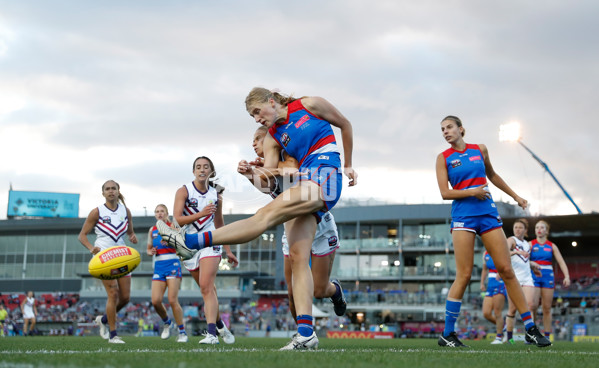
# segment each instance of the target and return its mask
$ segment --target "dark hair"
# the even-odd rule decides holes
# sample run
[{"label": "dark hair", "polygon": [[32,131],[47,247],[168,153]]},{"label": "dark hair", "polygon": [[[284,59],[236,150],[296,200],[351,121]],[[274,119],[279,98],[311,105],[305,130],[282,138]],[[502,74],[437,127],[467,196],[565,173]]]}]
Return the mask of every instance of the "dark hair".
[{"label": "dark hair", "polygon": [[274,92],[265,88],[261,87],[254,87],[249,93],[245,100],[246,109],[251,115],[250,106],[257,103],[262,103],[266,102],[271,98],[281,105],[286,106],[293,101],[297,99],[291,96],[284,95],[278,92]]},{"label": "dark hair", "polygon": [[220,184],[215,183],[216,174],[215,167],[211,159],[205,156],[199,156],[194,160],[192,170],[193,171],[195,170],[195,166],[196,162],[200,159],[204,159],[208,161],[212,172],[209,177],[208,180],[208,185],[215,188],[216,189],[218,194],[221,194],[225,189],[224,187],[219,185]]},{"label": "dark hair", "polygon": [[461,119],[456,116],[450,115],[449,115],[444,118],[443,118],[441,122],[448,120],[454,121],[455,122],[457,126],[462,128],[462,132],[461,134],[463,138],[465,135],[465,127],[464,129],[462,123]]},{"label": "dark hair", "polygon": [[104,189],[107,183],[109,182],[113,182],[115,183],[117,188],[119,191],[118,200],[126,207],[125,201],[124,197],[120,191],[120,186],[117,181],[111,180],[107,180],[102,186],[102,191],[104,191]]}]

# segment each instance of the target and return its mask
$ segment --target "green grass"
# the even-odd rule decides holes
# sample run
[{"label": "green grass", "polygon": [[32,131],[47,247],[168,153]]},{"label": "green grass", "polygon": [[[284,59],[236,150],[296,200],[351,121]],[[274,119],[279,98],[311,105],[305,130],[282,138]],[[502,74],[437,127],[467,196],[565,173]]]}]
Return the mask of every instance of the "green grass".
[{"label": "green grass", "polygon": [[16,337],[0,339],[0,368],[55,367],[149,368],[154,367],[167,368],[268,367],[291,368],[295,367],[310,368],[336,367],[341,368],[364,367],[370,368],[389,367],[429,367],[450,368],[487,367],[525,368],[542,367],[574,367],[578,368],[599,366],[599,344],[559,342],[548,348],[541,349],[519,343],[515,345],[490,345],[488,341],[464,341],[472,347],[467,350],[456,350],[438,347],[435,339],[398,339],[390,340],[350,339],[321,339],[318,351],[277,351],[289,340],[273,338],[237,338],[235,345],[219,345],[215,347],[203,347],[198,344],[199,337],[191,337],[187,344],[177,344],[173,338],[165,342],[156,337],[125,337],[126,345],[110,345],[99,337]]}]

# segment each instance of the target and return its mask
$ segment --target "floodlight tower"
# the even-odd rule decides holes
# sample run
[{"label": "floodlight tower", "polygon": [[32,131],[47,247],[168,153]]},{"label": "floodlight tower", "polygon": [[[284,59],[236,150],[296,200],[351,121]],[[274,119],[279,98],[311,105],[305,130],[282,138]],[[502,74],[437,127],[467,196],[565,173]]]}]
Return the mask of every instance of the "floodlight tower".
[{"label": "floodlight tower", "polygon": [[519,123],[515,122],[500,125],[499,134],[499,140],[502,142],[517,142],[529,152],[532,156],[549,174],[555,182],[563,192],[568,199],[574,206],[579,214],[582,214],[582,212],[578,206],[569,194],[551,171],[546,163],[542,160],[523,143],[521,139],[520,132],[520,127]]}]

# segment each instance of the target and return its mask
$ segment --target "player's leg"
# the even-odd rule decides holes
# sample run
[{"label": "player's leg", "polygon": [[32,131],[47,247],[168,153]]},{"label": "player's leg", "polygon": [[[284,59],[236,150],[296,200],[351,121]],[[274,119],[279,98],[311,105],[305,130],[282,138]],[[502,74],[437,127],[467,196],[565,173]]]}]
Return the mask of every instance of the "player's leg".
[{"label": "player's leg", "polygon": [[495,343],[502,343],[504,323],[502,312],[505,305],[505,297],[503,293],[499,293],[493,296],[493,309],[495,321],[496,329],[496,338]]},{"label": "player's leg", "polygon": [[506,320],[507,338],[509,343],[512,344],[514,343],[513,338],[513,334],[515,323],[515,318],[516,308],[513,302],[509,296],[508,294],[508,311],[506,316]]},{"label": "player's leg", "polygon": [[455,332],[455,324],[459,315],[463,296],[470,281],[473,267],[474,258],[474,245],[476,233],[464,230],[453,230],[452,235],[456,268],[456,274],[455,279],[449,290],[446,302],[446,309],[445,328],[437,343],[441,346],[456,347],[465,347],[465,345],[459,341]]},{"label": "player's leg", "polygon": [[183,317],[183,313],[182,308],[178,299],[179,292],[181,283],[181,277],[173,277],[171,278],[167,278],[166,282],[168,289],[168,300],[171,307],[172,312],[174,320],[178,330],[177,342],[187,342],[187,336]]},{"label": "player's leg", "polygon": [[289,310],[295,322],[297,323],[297,316],[295,308],[295,305],[293,297],[292,274],[291,261],[289,256],[284,256],[284,273],[285,279],[287,286],[287,290],[289,302]]},{"label": "player's leg", "polygon": [[545,336],[549,336],[552,330],[552,305],[554,292],[554,288],[541,288],[541,301],[543,313],[543,327]]},{"label": "player's leg", "polygon": [[166,290],[167,285],[166,281],[154,280],[153,279],[151,289],[151,301],[154,308],[156,312],[160,317],[164,321],[168,319],[168,315],[166,309],[163,304],[163,300],[164,294]]},{"label": "player's leg", "polygon": [[506,289],[521,316],[526,329],[526,338],[528,342],[533,342],[539,347],[543,347],[551,345],[550,341],[543,336],[538,330],[537,326],[535,325],[521,286],[512,268],[506,238],[502,228],[496,228],[481,235],[482,241],[493,260],[499,274],[505,283]]},{"label": "player's leg", "polygon": [[131,284],[131,276],[127,274],[127,276],[117,279],[118,287],[118,301],[116,307],[116,311],[117,313],[128,304],[130,300]]},{"label": "player's leg", "polygon": [[[117,280],[102,280],[102,282],[107,294],[107,299],[105,311],[105,315],[102,319],[102,324],[108,325],[109,335],[109,341],[117,336],[116,329],[116,322],[117,306],[119,298],[119,285]],[[104,322],[104,317],[107,319]]]},{"label": "player's leg", "polygon": [[[302,215],[310,214],[316,212],[324,207],[324,202],[321,198],[320,188],[316,183],[309,181],[301,181],[299,184],[285,191],[271,202],[262,208],[258,210],[254,216],[228,224],[215,230],[197,235],[193,234],[187,234],[185,240],[187,247],[193,249],[200,249],[205,246],[214,245],[246,243],[256,238],[269,228],[278,225]],[[165,229],[168,233],[171,230]],[[165,233],[166,237],[170,234]]]},{"label": "player's leg", "polygon": [[205,257],[200,259],[199,276],[199,284],[204,302],[204,311],[208,328],[208,332],[205,338],[199,342],[202,344],[219,344],[216,334],[216,322],[218,311],[218,301],[215,289],[215,280],[221,257],[219,256],[215,256],[213,257]]},{"label": "player's leg", "polygon": [[496,320],[494,314],[493,316],[493,312],[494,302],[493,297],[489,296],[485,296],[483,300],[482,309],[483,317],[487,320],[493,324],[496,324]]},{"label": "player's leg", "polygon": [[29,319],[28,318],[24,318],[23,321],[24,321],[23,330],[23,336],[27,336],[28,332]]},{"label": "player's leg", "polygon": [[331,298],[336,292],[336,287],[329,279],[329,277],[334,259],[334,251],[330,255],[320,256],[311,255],[311,265],[312,277],[314,281],[314,298]]}]

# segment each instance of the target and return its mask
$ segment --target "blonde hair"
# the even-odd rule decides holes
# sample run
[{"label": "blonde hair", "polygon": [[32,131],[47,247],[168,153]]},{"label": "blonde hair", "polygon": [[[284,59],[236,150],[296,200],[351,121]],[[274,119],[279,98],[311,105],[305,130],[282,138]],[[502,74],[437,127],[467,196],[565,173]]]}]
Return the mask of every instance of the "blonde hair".
[{"label": "blonde hair", "polygon": [[281,105],[286,106],[297,99],[291,96],[292,95],[287,96],[275,91],[275,92],[262,87],[254,87],[249,93],[245,100],[246,110],[251,114],[251,107],[259,103],[263,103],[268,101],[272,99],[276,102]]},{"label": "blonde hair", "polygon": [[543,223],[544,224],[546,228],[548,233],[549,233],[550,229],[550,225],[544,220],[539,220],[535,225],[535,226],[540,223]]}]

